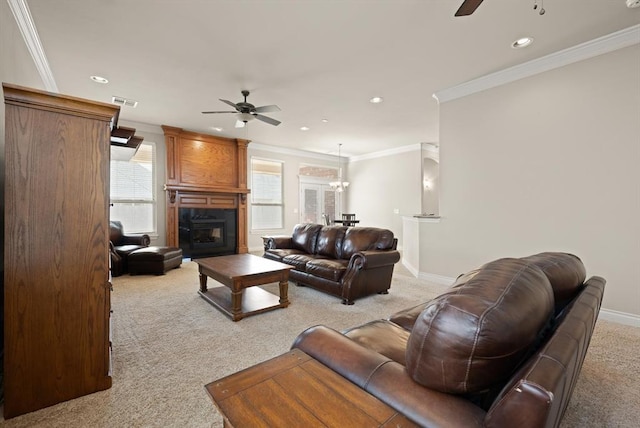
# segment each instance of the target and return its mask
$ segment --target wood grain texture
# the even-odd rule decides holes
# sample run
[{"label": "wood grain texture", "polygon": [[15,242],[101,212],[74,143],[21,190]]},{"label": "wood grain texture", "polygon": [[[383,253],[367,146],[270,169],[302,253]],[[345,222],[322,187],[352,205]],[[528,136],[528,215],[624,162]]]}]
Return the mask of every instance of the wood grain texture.
[{"label": "wood grain texture", "polygon": [[[237,209],[237,253],[248,253],[248,212],[246,206],[246,195],[251,192],[247,187],[247,147],[250,141],[239,139],[232,139],[186,131],[180,128],[163,125],[167,155],[167,181],[164,188],[168,192],[167,211],[176,211],[180,208],[230,208]],[[167,215],[167,245],[178,247],[178,217]]]},{"label": "wood grain texture", "polygon": [[205,388],[225,419],[225,426],[232,427],[250,426],[255,427],[287,426],[324,427],[417,427],[410,420],[365,391],[298,349],[294,349],[289,352],[208,384]]},{"label": "wood grain texture", "polygon": [[[118,110],[116,106],[94,105],[88,101],[35,91],[31,96],[23,87],[16,98],[14,88],[5,85],[6,114],[5,127],[5,231],[5,417],[11,417],[110,387],[109,366],[109,271],[108,240],[109,145],[110,123]],[[84,102],[88,112],[80,112]]]}]

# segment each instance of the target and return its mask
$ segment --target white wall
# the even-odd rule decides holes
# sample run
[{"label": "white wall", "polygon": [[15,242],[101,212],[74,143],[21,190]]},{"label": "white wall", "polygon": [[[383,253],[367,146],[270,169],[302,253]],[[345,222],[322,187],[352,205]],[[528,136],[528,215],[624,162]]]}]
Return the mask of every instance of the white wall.
[{"label": "white wall", "polygon": [[440,125],[441,222],[423,229],[421,239],[427,251],[421,251],[421,265],[430,273],[452,277],[498,257],[523,256],[543,251],[568,251],[581,257],[589,275],[600,275],[607,280],[603,308],[640,316],[640,116],[640,45],[636,45],[441,104]]},{"label": "white wall", "polygon": [[[45,89],[43,82],[27,49],[21,34],[14,19],[11,11],[6,1],[0,1],[0,82],[7,83],[39,89]],[[0,103],[0,224],[4,224],[4,152],[5,130],[5,108],[4,97]],[[0,270],[4,268],[4,228],[0,227]]]},{"label": "white wall", "polygon": [[[300,200],[300,193],[298,173],[301,164],[324,166],[335,168],[337,164],[337,157],[333,156],[284,149],[261,144],[250,143],[248,147],[248,178],[249,188],[251,187],[250,166],[250,158],[254,156],[265,159],[280,161],[284,162],[283,180],[284,184],[284,225],[283,229],[263,230],[255,231],[251,229],[251,213],[249,201],[249,226],[248,245],[250,251],[259,251],[263,249],[262,236],[279,234],[290,235],[294,226],[300,222],[299,210]],[[350,193],[350,188],[345,194]]]},{"label": "white wall", "polygon": [[392,230],[399,241],[399,247],[402,248],[402,216],[412,216],[421,212],[421,184],[422,180],[420,144],[416,143],[407,146],[407,150],[383,156],[369,157],[359,160],[355,159],[349,163],[348,178],[350,185],[347,197],[347,204],[349,212],[355,213],[360,222],[358,226],[367,226],[384,228]]}]

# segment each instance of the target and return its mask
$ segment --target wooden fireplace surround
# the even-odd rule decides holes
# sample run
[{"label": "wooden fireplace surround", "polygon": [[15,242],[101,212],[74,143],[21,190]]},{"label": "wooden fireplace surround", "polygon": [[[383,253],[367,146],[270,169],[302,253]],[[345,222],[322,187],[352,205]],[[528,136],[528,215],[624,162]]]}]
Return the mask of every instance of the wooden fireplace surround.
[{"label": "wooden fireplace surround", "polygon": [[250,191],[247,187],[247,152],[248,140],[227,138],[186,131],[180,128],[163,125],[167,156],[167,174],[165,188],[167,192],[167,210],[166,214],[167,228],[166,242],[170,246],[179,247],[178,224],[179,220],[178,213],[180,208],[196,208],[237,209],[237,253],[248,253],[247,220],[247,195]]}]

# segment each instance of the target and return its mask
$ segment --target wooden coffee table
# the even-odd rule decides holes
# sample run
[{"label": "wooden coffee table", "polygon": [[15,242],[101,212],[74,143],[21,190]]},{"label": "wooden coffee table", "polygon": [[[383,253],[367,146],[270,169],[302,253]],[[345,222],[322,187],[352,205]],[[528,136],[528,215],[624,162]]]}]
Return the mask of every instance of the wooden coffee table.
[{"label": "wooden coffee table", "polygon": [[208,384],[205,388],[222,415],[225,427],[400,427],[417,427],[417,425],[389,406],[330,369],[299,349],[294,349],[287,353]]},{"label": "wooden coffee table", "polygon": [[[279,308],[285,308],[289,305],[288,294],[288,285],[289,271],[292,266],[249,254],[238,254],[234,255],[204,258],[193,260],[199,265],[200,281],[200,287],[199,294],[208,302],[236,321],[248,316]],[[268,284],[274,282],[279,282],[279,297],[260,288],[254,286]],[[225,286],[207,289],[207,281],[209,277]]]}]

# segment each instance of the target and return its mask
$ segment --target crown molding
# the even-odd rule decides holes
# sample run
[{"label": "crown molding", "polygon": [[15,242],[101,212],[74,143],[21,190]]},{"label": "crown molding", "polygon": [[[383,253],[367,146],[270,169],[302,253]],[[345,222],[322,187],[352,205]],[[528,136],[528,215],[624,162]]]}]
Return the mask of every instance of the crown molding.
[{"label": "crown molding", "polygon": [[[284,154],[295,156],[333,161],[338,157],[335,155],[324,154],[294,149],[274,146],[258,143],[252,143],[248,146],[249,150],[255,149],[268,152]],[[342,155],[341,158],[349,163],[358,161],[384,157],[397,154],[413,151],[421,151],[421,144],[418,143],[400,147],[372,153],[364,155],[347,157]]]},{"label": "crown molding", "polygon": [[43,48],[29,9],[26,0],[7,0],[9,6],[27,47],[31,55],[40,76],[44,84],[46,90],[50,92],[59,92]]},{"label": "crown molding", "polygon": [[157,134],[164,136],[164,132],[160,125],[151,124],[147,123],[134,121],[120,118],[117,123],[122,126],[126,126],[131,127],[136,129],[136,131],[152,133]]},{"label": "crown molding", "polygon": [[386,150],[375,152],[368,154],[357,156],[353,156],[349,158],[349,163],[372,159],[376,158],[380,158],[403,153],[414,151],[421,151],[421,144],[419,143],[408,145]]},{"label": "crown molding", "polygon": [[502,85],[554,69],[640,43],[640,25],[636,25],[593,40],[545,56],[528,62],[493,73],[434,93],[433,97],[440,103],[449,101]]},{"label": "crown molding", "polygon": [[[248,150],[257,150],[288,155],[330,161],[335,161],[338,156],[332,155],[313,152],[296,149],[275,146],[259,143],[251,142],[248,147]],[[346,157],[342,156],[343,160]]]}]

